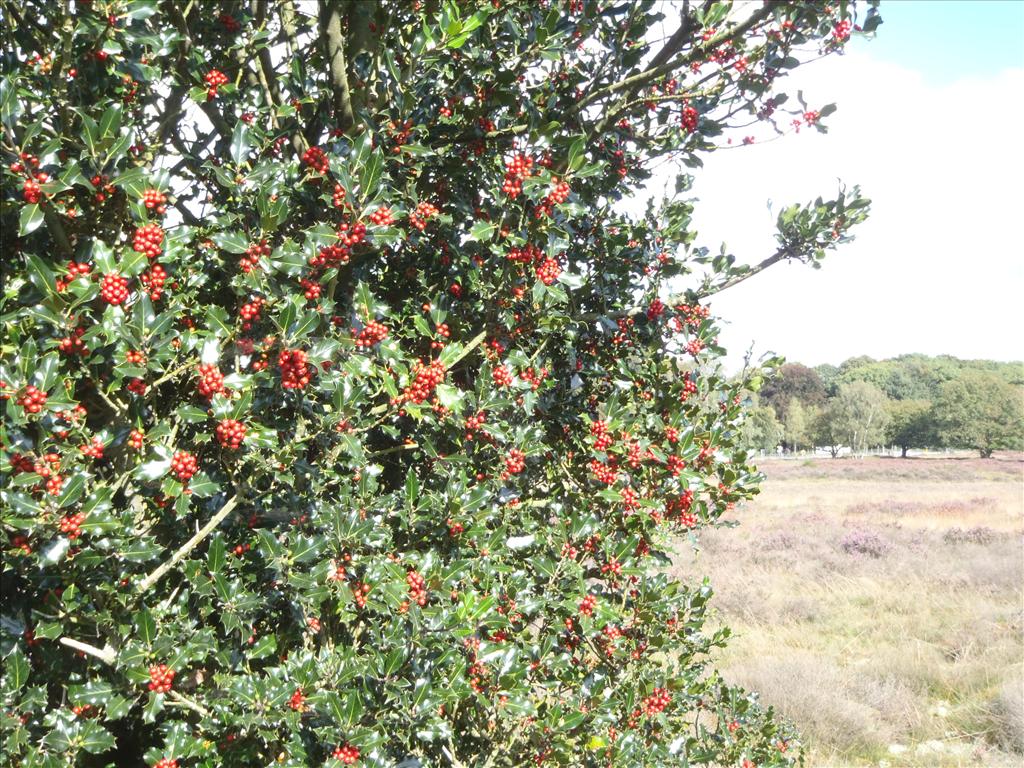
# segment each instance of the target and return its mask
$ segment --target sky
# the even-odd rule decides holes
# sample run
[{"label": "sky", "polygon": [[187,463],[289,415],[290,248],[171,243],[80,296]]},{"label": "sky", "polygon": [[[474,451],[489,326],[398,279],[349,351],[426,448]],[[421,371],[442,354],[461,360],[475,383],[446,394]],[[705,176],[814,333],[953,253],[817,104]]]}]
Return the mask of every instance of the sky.
[{"label": "sky", "polygon": [[784,90],[802,90],[812,108],[835,101],[839,110],[827,119],[828,135],[805,130],[776,142],[715,152],[695,174],[697,242],[715,251],[723,241],[741,262],[758,262],[774,250],[775,216],[787,204],[834,196],[839,182],[858,185],[873,200],[871,218],[855,230],[856,241],[829,254],[819,271],[801,264],[780,264],[711,298],[712,313],[723,320],[722,344],[730,351],[726,366],[736,369],[752,345],[755,358],[770,351],[809,365],[836,363],[864,354],[879,359],[912,352],[1004,360],[1024,360],[1024,138],[1024,0],[885,0],[880,7],[884,22],[874,40],[854,39],[845,55],[830,57],[797,70]]}]

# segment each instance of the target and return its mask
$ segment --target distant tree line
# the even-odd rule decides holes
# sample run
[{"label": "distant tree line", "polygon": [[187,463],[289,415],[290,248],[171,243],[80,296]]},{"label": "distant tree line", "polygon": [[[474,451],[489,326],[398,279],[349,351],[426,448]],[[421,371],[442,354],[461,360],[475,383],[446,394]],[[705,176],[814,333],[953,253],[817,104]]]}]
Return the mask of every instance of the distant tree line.
[{"label": "distant tree line", "polygon": [[996,450],[1024,449],[1024,364],[963,360],[948,356],[932,357],[914,354],[878,361],[868,357],[853,357],[839,366],[823,365],[811,368],[798,363],[788,363],[754,396],[759,401],[745,423],[745,435],[749,447],[772,451],[780,446],[788,452],[825,447],[836,457],[844,446],[857,453],[878,446],[897,446],[905,457],[910,449],[949,447],[974,449],[987,458]]}]

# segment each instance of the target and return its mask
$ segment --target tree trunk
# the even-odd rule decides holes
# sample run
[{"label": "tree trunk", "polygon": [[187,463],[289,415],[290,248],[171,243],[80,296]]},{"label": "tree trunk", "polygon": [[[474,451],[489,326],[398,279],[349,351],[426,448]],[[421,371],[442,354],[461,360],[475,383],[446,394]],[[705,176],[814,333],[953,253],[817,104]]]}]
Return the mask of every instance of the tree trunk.
[{"label": "tree trunk", "polygon": [[902,451],[901,458],[907,458],[908,448],[908,446],[901,446]]}]

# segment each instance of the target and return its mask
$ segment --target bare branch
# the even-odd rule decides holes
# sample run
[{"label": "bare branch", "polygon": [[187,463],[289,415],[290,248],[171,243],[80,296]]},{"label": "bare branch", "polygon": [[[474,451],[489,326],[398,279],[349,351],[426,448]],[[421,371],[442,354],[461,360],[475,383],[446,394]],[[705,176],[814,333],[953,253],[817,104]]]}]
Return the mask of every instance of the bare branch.
[{"label": "bare branch", "polygon": [[692,38],[692,33],[689,22],[689,0],[684,0],[681,12],[680,25],[677,29],[651,61],[648,66],[653,67],[661,66],[673,56],[681,51]]},{"label": "bare branch", "polygon": [[240,498],[236,495],[231,497],[207,523],[164,563],[159,566],[137,584],[136,589],[137,594],[143,594],[181,561],[219,525],[235,507]]},{"label": "bare branch", "polygon": [[107,643],[102,649],[97,647],[74,639],[69,637],[61,637],[58,642],[63,645],[96,658],[109,665],[115,664],[117,654],[116,650]]}]

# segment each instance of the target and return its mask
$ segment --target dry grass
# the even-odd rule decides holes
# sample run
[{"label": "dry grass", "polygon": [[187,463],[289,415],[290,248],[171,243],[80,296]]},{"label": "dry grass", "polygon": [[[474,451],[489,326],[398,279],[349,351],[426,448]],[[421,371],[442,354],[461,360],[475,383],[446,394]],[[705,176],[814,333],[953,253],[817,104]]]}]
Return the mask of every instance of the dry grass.
[{"label": "dry grass", "polygon": [[738,513],[740,528],[706,532],[699,552],[681,551],[676,567],[686,579],[704,573],[711,578],[721,619],[737,632],[721,661],[727,678],[754,689],[800,727],[810,750],[810,765],[993,766],[1024,765],[1024,549],[1021,456],[987,462],[967,459],[823,459],[810,462],[764,461],[765,493]]}]

